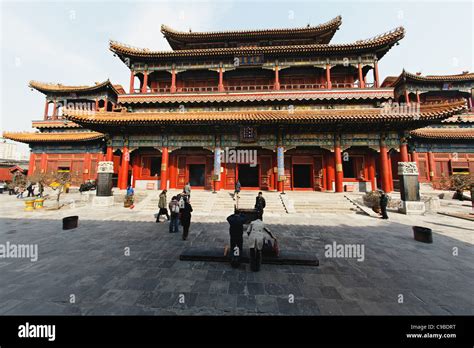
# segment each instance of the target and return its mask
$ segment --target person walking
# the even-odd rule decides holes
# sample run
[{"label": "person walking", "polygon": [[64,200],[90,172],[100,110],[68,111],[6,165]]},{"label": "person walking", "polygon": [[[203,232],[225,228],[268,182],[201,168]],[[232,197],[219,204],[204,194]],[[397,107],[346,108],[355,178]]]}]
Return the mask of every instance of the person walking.
[{"label": "person walking", "polygon": [[388,197],[384,191],[380,190],[380,206],[382,215],[382,219],[388,219],[387,211],[387,207],[389,198]]},{"label": "person walking", "polygon": [[231,266],[235,268],[239,267],[240,263],[240,259],[243,249],[243,234],[244,224],[246,221],[245,215],[235,213],[227,217],[227,220],[230,226],[229,230],[230,240]]},{"label": "person walking", "polygon": [[171,217],[169,228],[169,233],[177,233],[179,230],[179,219],[180,211],[177,198],[176,196],[173,196],[169,204],[169,206]]},{"label": "person walking", "polygon": [[27,187],[28,194],[27,197],[34,197],[34,183],[30,182],[28,186]]},{"label": "person walking", "polygon": [[165,215],[166,216],[168,221],[170,220],[170,217],[168,213],[167,206],[167,199],[166,195],[167,193],[167,189],[163,190],[159,196],[159,204],[158,202],[159,211],[157,216],[156,223],[158,223],[161,221],[159,220],[161,215]]},{"label": "person walking", "polygon": [[183,227],[183,232],[182,239],[185,240],[187,239],[189,232],[190,225],[191,221],[191,212],[193,211],[192,207],[187,198],[185,198],[184,201],[184,208],[181,213],[181,223]]},{"label": "person walking", "polygon": [[263,215],[264,209],[266,206],[266,202],[263,196],[262,192],[259,192],[257,197],[256,198],[255,208],[257,212],[257,218],[263,221]]},{"label": "person walking", "polygon": [[191,187],[190,183],[188,181],[184,187],[183,191],[186,196],[187,196],[188,200],[189,201],[190,201]]},{"label": "person walking", "polygon": [[42,197],[41,198],[43,197],[44,189],[44,184],[40,181],[38,184],[38,191],[39,189],[38,197]]},{"label": "person walking", "polygon": [[235,201],[236,197],[239,198],[239,194],[241,190],[241,185],[239,180],[238,179],[235,185],[234,196],[233,198]]}]

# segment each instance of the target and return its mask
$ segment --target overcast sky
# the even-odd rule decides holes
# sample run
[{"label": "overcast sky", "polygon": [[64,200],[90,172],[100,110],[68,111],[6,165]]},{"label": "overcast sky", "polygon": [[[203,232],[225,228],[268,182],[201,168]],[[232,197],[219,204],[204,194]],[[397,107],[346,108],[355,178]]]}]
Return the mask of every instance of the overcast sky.
[{"label": "overcast sky", "polygon": [[342,25],[333,38],[332,43],[346,43],[374,36],[400,26],[406,27],[406,35],[399,45],[392,48],[379,64],[379,72],[382,79],[389,75],[398,75],[404,67],[409,72],[421,72],[425,74],[455,74],[466,70],[473,71],[473,56],[474,9],[472,1],[376,1],[218,1],[1,1],[1,27],[0,130],[31,131],[31,121],[41,119],[44,108],[44,97],[41,93],[28,89],[29,80],[68,84],[87,85],[110,78],[113,83],[121,84],[128,90],[129,70],[108,48],[109,38],[135,46],[166,50],[170,48],[160,32],[160,24],[166,24],[179,30],[208,31],[215,30],[293,27],[321,24],[341,14]]}]

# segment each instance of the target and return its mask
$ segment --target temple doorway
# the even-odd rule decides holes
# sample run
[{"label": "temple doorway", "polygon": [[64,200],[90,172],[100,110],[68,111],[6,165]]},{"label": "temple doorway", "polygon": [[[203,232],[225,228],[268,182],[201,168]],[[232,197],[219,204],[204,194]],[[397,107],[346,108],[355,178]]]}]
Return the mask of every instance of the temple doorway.
[{"label": "temple doorway", "polygon": [[238,180],[239,180],[242,187],[257,188],[259,187],[259,167],[258,165],[252,166],[249,164],[239,164],[238,167]]},{"label": "temple doorway", "polygon": [[293,167],[293,187],[296,188],[312,188],[311,175],[312,177],[312,166],[309,164],[294,164]]},{"label": "temple doorway", "polygon": [[192,188],[193,187],[204,187],[205,185],[205,164],[190,164],[188,168],[189,172],[189,182]]}]

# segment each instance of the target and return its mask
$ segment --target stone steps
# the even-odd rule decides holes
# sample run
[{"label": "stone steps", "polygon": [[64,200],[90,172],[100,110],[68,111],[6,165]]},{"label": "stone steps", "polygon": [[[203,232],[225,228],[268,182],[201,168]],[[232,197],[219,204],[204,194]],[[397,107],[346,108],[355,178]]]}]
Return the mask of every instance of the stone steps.
[{"label": "stone steps", "polygon": [[315,192],[296,192],[292,192],[286,193],[284,200],[290,213],[306,213],[310,214],[329,213],[336,213],[334,214],[342,213],[353,214],[360,210],[359,208],[351,202],[342,194]]}]

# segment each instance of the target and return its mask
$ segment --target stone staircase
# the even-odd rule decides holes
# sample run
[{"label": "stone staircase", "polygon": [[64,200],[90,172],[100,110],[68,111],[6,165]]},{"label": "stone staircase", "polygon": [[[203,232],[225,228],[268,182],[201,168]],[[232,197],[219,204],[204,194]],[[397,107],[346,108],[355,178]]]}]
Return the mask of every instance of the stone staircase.
[{"label": "stone staircase", "polygon": [[361,210],[358,207],[345,197],[344,193],[321,192],[287,191],[285,195],[281,197],[288,212],[289,213],[305,213],[310,214],[331,213],[340,214],[338,213],[353,214]]},{"label": "stone staircase", "polygon": [[[263,191],[263,197],[265,198],[266,204],[264,211],[265,214],[285,214],[286,212],[285,208],[282,203],[279,192]],[[258,195],[258,191],[241,191],[239,195],[239,208],[248,208],[252,209],[255,205],[256,197]]]},{"label": "stone staircase", "polygon": [[[207,214],[211,213],[216,199],[216,195],[209,191],[199,190],[191,190],[191,204],[193,208],[193,213],[200,214]],[[148,197],[138,204],[137,203],[136,210],[153,211],[158,211],[159,193],[160,195],[161,191],[148,191]],[[167,193],[167,197],[168,203],[170,202],[172,197],[182,192],[181,190],[169,189]]]},{"label": "stone staircase", "polygon": [[[285,195],[282,195],[278,192],[272,192],[264,191],[263,195],[266,201],[265,214],[292,214],[305,213],[309,214],[328,213],[343,213],[348,214],[355,213],[361,210],[341,193],[328,193],[308,191],[287,191]],[[216,193],[205,190],[192,190],[191,195],[191,202],[193,209],[193,214],[200,215],[204,215],[227,216],[233,213],[236,202],[233,198],[233,191],[221,190]],[[142,211],[158,211],[159,191],[146,191],[147,197],[137,204],[135,210]],[[238,207],[250,209],[254,208],[256,198],[258,191],[240,191]],[[170,189],[167,194],[168,203],[173,196],[181,192],[180,190]]]}]

